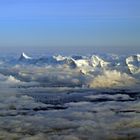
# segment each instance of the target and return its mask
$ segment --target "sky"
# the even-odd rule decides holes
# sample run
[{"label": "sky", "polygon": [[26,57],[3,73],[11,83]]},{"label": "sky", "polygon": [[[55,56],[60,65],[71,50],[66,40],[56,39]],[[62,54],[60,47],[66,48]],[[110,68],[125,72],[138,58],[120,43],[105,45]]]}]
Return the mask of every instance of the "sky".
[{"label": "sky", "polygon": [[51,54],[56,53],[90,53],[94,52],[107,53],[136,53],[140,52],[140,1],[138,0],[0,0],[0,44],[1,52],[27,51],[40,52],[46,52]]}]

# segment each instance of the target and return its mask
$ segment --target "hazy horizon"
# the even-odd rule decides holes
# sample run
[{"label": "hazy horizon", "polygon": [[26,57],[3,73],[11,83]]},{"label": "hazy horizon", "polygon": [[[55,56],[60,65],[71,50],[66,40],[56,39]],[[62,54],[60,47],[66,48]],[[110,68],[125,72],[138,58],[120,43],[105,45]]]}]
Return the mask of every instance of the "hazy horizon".
[{"label": "hazy horizon", "polygon": [[126,49],[127,48],[119,47],[105,48],[101,47],[101,46],[97,48],[97,47],[92,46],[84,47],[69,47],[66,49],[62,48],[64,47],[57,46],[57,47],[27,47],[29,48],[23,47],[1,47],[0,54],[0,55],[4,54],[2,55],[14,54],[18,56],[23,52],[28,54],[29,55],[36,55],[34,54],[43,55],[59,55],[57,54],[64,55],[82,55],[99,54],[111,54],[122,55],[126,55],[139,54],[140,52],[140,47],[137,49],[136,50],[133,46]]},{"label": "hazy horizon", "polygon": [[0,25],[1,29],[0,36],[0,48],[2,53],[13,52],[23,52],[21,51],[29,52],[47,52],[50,54],[59,53],[63,53],[67,54],[72,53],[78,53],[82,54],[94,52],[105,53],[116,53],[121,54],[136,53],[140,52],[140,38],[139,40],[140,32],[140,2],[136,0],[120,0],[116,1],[106,0],[108,1],[100,0],[94,0],[96,1],[88,0],[87,1],[81,0],[71,0],[66,1],[62,0],[44,0],[25,0],[21,1],[15,0],[6,0],[4,1],[0,1]]}]

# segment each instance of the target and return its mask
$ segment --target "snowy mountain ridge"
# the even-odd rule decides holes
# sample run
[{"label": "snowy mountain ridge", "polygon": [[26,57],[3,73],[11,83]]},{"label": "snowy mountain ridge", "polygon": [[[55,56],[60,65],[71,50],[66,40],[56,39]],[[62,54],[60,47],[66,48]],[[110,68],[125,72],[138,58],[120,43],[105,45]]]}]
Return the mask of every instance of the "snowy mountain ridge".
[{"label": "snowy mountain ridge", "polygon": [[27,55],[23,52],[20,57],[19,60],[31,60],[32,58]]},{"label": "snowy mountain ridge", "polygon": [[11,76],[14,82],[24,84],[21,82],[31,82],[36,85],[37,83],[46,86],[54,86],[59,87],[63,86],[74,87],[80,86],[81,87],[98,87],[96,88],[105,87],[103,88],[110,87],[131,87],[131,89],[135,85],[139,85],[140,81],[140,54],[134,55],[125,56],[109,55],[99,55],[95,54],[88,56],[67,56],[57,55],[51,56],[35,57],[31,57],[22,52],[19,58],[11,57],[4,58],[0,59],[2,62],[0,65],[0,73],[4,79],[7,77],[7,81],[11,80]]},{"label": "snowy mountain ridge", "polygon": [[[87,57],[83,56],[74,56],[76,57],[66,56],[58,55],[46,57],[35,58],[35,59],[29,56],[24,53],[22,53],[19,59],[19,62],[31,64],[50,65],[65,65],[70,66],[73,68],[89,69],[93,68],[92,69],[100,68],[101,69],[117,69],[123,67],[128,67],[128,70],[133,74],[138,73],[140,68],[140,54],[133,55],[127,56],[122,59],[121,56],[117,56],[117,54],[114,58],[114,55],[110,55],[109,58],[107,58],[97,55],[92,55]],[[25,60],[27,61],[24,61]]]}]

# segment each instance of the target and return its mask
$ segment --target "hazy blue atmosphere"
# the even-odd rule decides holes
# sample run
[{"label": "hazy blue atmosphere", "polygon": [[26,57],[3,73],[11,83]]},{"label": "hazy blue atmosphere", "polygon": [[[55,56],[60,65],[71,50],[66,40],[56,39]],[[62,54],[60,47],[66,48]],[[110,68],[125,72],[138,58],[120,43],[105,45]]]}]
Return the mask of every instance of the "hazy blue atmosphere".
[{"label": "hazy blue atmosphere", "polygon": [[56,53],[89,53],[94,52],[117,53],[136,53],[140,52],[140,7],[140,0],[115,0],[117,1],[109,0],[45,0],[5,0],[0,2],[0,44],[1,52],[15,52],[27,51],[40,52],[46,52],[51,54]]}]

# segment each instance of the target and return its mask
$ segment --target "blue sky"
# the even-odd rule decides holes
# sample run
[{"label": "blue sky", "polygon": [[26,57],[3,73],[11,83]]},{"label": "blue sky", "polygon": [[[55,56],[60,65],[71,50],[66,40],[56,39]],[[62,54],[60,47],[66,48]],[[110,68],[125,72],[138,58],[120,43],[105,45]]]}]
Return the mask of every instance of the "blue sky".
[{"label": "blue sky", "polygon": [[0,46],[2,51],[12,51],[16,50],[21,51],[45,51],[49,53],[57,53],[61,52],[68,53],[80,53],[103,52],[108,53],[112,52],[117,53],[133,53],[140,52],[140,7],[140,0],[0,0]]}]

